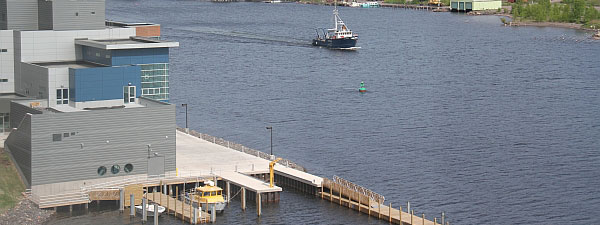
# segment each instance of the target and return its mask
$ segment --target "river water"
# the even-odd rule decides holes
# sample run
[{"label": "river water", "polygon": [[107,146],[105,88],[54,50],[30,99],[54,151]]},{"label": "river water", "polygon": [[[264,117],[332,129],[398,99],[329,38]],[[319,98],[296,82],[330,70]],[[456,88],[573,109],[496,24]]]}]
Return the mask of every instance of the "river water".
[{"label": "river water", "polygon": [[[273,126],[274,153],[303,165],[312,173],[326,177],[339,176],[383,194],[395,206],[409,202],[417,214],[423,213],[430,219],[444,211],[452,224],[600,224],[600,61],[600,42],[589,40],[591,34],[568,29],[525,27],[502,27],[498,17],[406,10],[340,8],[340,14],[350,28],[359,34],[359,51],[335,51],[309,46],[310,40],[315,35],[314,28],[332,26],[331,7],[299,4],[217,3],[197,1],[149,0],[107,0],[107,18],[127,22],[147,21],[162,24],[162,38],[181,42],[179,48],[171,50],[171,103],[188,103],[190,128],[268,152],[270,138],[265,126]],[[287,190],[281,195],[281,203],[263,205],[263,215],[258,219],[253,206],[243,213],[235,200],[216,221],[220,224],[387,224],[311,196]],[[50,224],[139,224],[139,218],[132,220],[112,208],[76,216],[61,215]],[[177,114],[177,125],[185,127],[185,115],[180,107]],[[178,224],[182,222],[163,216],[160,224]],[[365,82],[368,92],[360,95],[357,90],[361,81]]]}]

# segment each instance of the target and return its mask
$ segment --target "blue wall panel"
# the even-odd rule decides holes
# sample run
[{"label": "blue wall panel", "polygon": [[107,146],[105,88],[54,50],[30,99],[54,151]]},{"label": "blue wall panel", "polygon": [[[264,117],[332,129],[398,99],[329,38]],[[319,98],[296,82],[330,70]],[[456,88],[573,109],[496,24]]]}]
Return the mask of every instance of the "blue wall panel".
[{"label": "blue wall panel", "polygon": [[161,63],[169,63],[169,48],[150,48],[148,49],[135,49],[113,50],[111,52],[112,56],[111,58],[113,66],[126,65],[146,64]]},{"label": "blue wall panel", "polygon": [[71,68],[69,71],[70,84],[75,84],[70,86],[71,100],[77,102],[102,100],[123,99],[123,87],[129,84],[136,86],[136,95],[141,97],[141,77],[140,79],[141,70],[140,66],[122,66],[120,67],[105,67],[89,68],[75,69]]}]

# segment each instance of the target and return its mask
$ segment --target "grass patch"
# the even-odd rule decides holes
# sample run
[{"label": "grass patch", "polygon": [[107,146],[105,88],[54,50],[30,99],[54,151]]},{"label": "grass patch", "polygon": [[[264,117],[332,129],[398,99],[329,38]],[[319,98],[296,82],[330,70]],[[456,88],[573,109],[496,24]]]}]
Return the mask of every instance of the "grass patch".
[{"label": "grass patch", "polygon": [[2,212],[13,207],[20,200],[21,196],[21,192],[25,191],[25,186],[21,181],[18,173],[15,167],[9,157],[8,153],[4,151],[4,149],[0,147],[0,212]]}]

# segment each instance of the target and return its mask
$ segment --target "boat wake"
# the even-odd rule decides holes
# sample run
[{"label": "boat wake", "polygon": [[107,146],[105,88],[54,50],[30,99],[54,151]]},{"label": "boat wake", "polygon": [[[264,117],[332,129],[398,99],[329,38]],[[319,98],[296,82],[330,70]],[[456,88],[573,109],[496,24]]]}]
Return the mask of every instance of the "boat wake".
[{"label": "boat wake", "polygon": [[185,28],[171,29],[177,31],[197,33],[235,39],[236,40],[242,40],[255,42],[269,44],[282,44],[286,45],[295,46],[310,47],[311,40],[307,39],[305,40],[288,37],[268,35],[253,33],[227,30],[215,28],[205,27],[198,27],[194,28]]}]

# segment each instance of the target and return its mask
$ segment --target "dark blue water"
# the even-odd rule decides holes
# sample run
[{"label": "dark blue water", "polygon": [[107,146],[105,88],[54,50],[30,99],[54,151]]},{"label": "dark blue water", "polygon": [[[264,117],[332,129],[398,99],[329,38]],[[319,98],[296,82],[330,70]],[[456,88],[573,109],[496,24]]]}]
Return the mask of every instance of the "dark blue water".
[{"label": "dark blue water", "polygon": [[[275,154],[296,161],[313,173],[326,177],[337,175],[381,193],[395,206],[409,201],[417,214],[424,213],[430,220],[444,210],[452,224],[600,224],[600,42],[589,40],[591,34],[568,29],[521,27],[502,27],[498,17],[404,10],[340,8],[340,14],[348,26],[360,35],[358,51],[333,51],[309,46],[315,27],[331,27],[331,7],[294,4],[237,3],[223,4],[197,1],[148,0],[107,0],[107,15],[109,19],[131,22],[147,21],[161,24],[163,38],[180,42],[180,47],[171,51],[171,102],[175,104],[188,103],[190,128],[268,152],[270,136],[266,126],[273,126]],[[279,204],[265,205],[262,217],[258,219],[253,208],[240,212],[239,202],[234,202],[223,216],[217,218],[218,224],[298,224],[313,223],[336,224],[385,224],[351,210],[298,193],[285,191]],[[113,211],[60,219],[55,223],[138,223]],[[177,115],[178,126],[185,126],[185,115],[180,108]],[[365,82],[369,93],[359,94],[357,90],[361,81]],[[161,219],[162,224],[181,223],[169,217]]]}]

